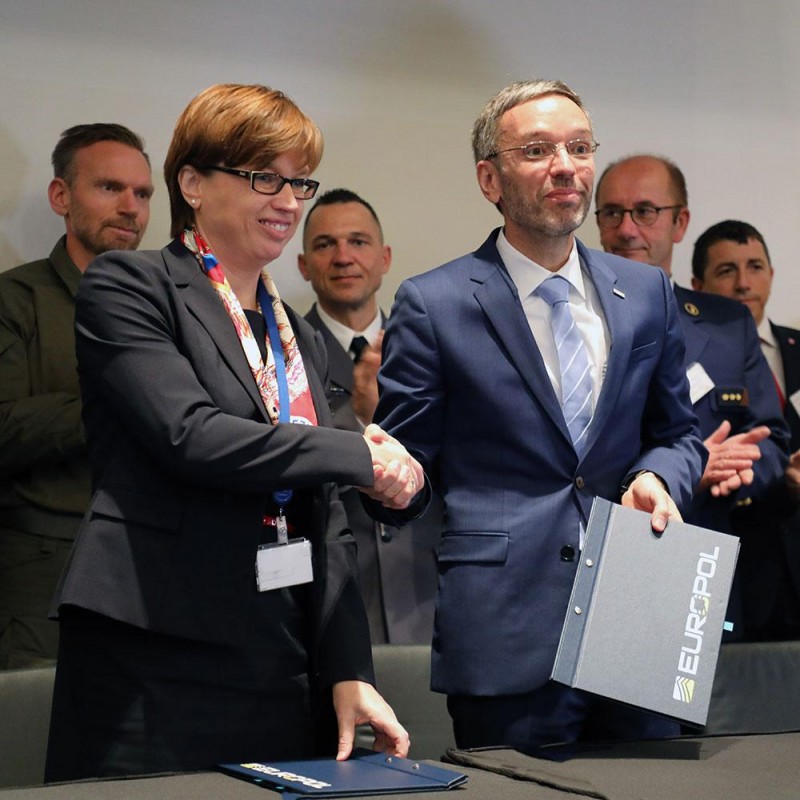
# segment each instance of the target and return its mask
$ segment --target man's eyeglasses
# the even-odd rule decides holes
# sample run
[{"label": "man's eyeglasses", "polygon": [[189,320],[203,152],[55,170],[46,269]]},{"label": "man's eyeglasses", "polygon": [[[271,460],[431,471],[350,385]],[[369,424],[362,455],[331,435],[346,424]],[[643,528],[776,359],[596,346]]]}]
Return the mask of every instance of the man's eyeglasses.
[{"label": "man's eyeglasses", "polygon": [[279,193],[285,184],[289,184],[295,198],[305,200],[313,198],[320,184],[318,181],[302,178],[288,178],[275,173],[236,169],[217,165],[206,165],[199,168],[217,171],[241,177],[249,180],[251,188],[258,193],[266,195],[275,195]]},{"label": "man's eyeglasses", "polygon": [[596,141],[585,139],[576,139],[565,142],[535,141],[519,146],[496,151],[487,155],[487,159],[507,152],[520,151],[528,161],[542,161],[552,159],[556,154],[559,148],[563,148],[572,159],[583,160],[588,159],[593,156],[599,145]]},{"label": "man's eyeglasses", "polygon": [[647,227],[652,226],[658,218],[660,213],[665,210],[674,210],[683,208],[683,205],[673,205],[658,207],[650,205],[643,205],[630,208],[624,208],[616,206],[604,207],[595,211],[598,226],[607,229],[613,229],[620,226],[626,213],[630,213],[632,221],[637,225]]}]

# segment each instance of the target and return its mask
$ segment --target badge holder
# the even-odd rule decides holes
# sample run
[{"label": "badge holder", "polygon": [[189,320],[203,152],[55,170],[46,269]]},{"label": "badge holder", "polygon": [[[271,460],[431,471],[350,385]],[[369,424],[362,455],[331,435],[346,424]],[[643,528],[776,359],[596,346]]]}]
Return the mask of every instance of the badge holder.
[{"label": "badge holder", "polygon": [[256,571],[256,579],[258,591],[262,592],[310,582],[313,580],[313,576],[310,540],[303,538],[288,540],[288,526],[282,510],[277,519],[277,529],[278,539],[277,543],[260,545],[257,552]]}]

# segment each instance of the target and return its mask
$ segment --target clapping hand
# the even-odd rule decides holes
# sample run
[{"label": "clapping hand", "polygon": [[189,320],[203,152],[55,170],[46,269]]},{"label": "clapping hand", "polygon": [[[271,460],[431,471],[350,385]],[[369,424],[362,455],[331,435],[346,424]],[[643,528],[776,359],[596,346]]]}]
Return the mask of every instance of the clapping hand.
[{"label": "clapping hand", "polygon": [[790,457],[789,463],[786,470],[786,478],[787,484],[792,491],[800,493],[800,450],[796,450]]},{"label": "clapping hand", "polygon": [[698,488],[702,490],[708,489],[714,497],[726,496],[744,486],[751,484],[754,478],[753,463],[761,458],[761,452],[757,444],[770,436],[770,429],[766,426],[760,426],[740,434],[730,435],[731,425],[726,419],[704,442],[709,454],[709,458]]},{"label": "clapping hand", "polygon": [[383,336],[383,331],[381,331],[376,341],[362,350],[359,360],[355,364],[353,370],[353,382],[351,399],[353,411],[357,419],[365,426],[371,423],[379,399],[378,390],[377,375],[381,365],[381,352]]}]

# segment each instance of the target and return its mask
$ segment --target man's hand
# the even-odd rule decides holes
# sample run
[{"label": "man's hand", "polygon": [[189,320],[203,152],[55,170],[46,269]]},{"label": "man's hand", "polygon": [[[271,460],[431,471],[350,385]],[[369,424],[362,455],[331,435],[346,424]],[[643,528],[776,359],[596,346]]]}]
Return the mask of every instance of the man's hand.
[{"label": "man's hand", "polygon": [[381,331],[375,343],[364,348],[358,361],[353,368],[353,382],[351,400],[353,411],[357,419],[365,426],[369,425],[372,421],[378,401],[378,395],[377,374],[381,365],[383,332]]},{"label": "man's hand", "polygon": [[743,433],[730,436],[731,424],[725,419],[720,425],[704,442],[709,454],[708,461],[697,491],[709,490],[714,497],[726,496],[746,485],[750,485],[754,479],[753,464],[762,457],[758,443],[769,437],[771,432],[768,426],[760,426]]},{"label": "man's hand", "polygon": [[364,433],[364,438],[371,451],[374,477],[373,487],[360,487],[361,491],[389,508],[396,509],[405,509],[424,486],[424,474],[421,466],[396,439],[390,436],[376,424],[369,424]]},{"label": "man's hand", "polygon": [[791,454],[785,475],[787,484],[790,490],[800,493],[800,449]]},{"label": "man's hand", "polygon": [[634,509],[651,512],[651,528],[657,533],[663,532],[666,528],[669,519],[683,520],[674,502],[668,493],[662,481],[653,472],[642,472],[631,484],[621,499],[621,505]]},{"label": "man's hand", "polygon": [[407,732],[398,721],[392,709],[370,684],[359,681],[343,681],[333,685],[333,701],[338,723],[339,734],[337,760],[346,760],[352,752],[356,726],[365,723],[370,725],[375,735],[373,749],[393,756],[406,757],[410,746],[410,740]]}]

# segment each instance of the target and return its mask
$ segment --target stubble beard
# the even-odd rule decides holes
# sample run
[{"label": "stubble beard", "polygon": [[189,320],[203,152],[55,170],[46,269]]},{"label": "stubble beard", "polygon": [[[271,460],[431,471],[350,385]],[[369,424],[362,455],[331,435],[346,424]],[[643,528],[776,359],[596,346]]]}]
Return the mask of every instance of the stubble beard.
[{"label": "stubble beard", "polygon": [[505,214],[518,227],[538,236],[550,238],[561,238],[574,232],[584,221],[588,213],[590,202],[588,195],[582,195],[579,206],[555,207],[552,211],[546,210],[534,199],[518,191],[515,187],[509,185],[504,188],[504,206]]},{"label": "stubble beard", "polygon": [[[77,222],[73,219],[73,231],[75,236],[84,248],[96,256],[100,255],[111,250],[134,250],[138,248],[143,232],[140,227],[136,226],[137,233],[134,239],[119,239],[111,230],[112,224],[107,221],[103,221],[97,230],[92,230],[90,226],[82,224],[80,218]],[[114,220],[118,224],[122,220]],[[131,225],[127,221],[122,224]]]}]

